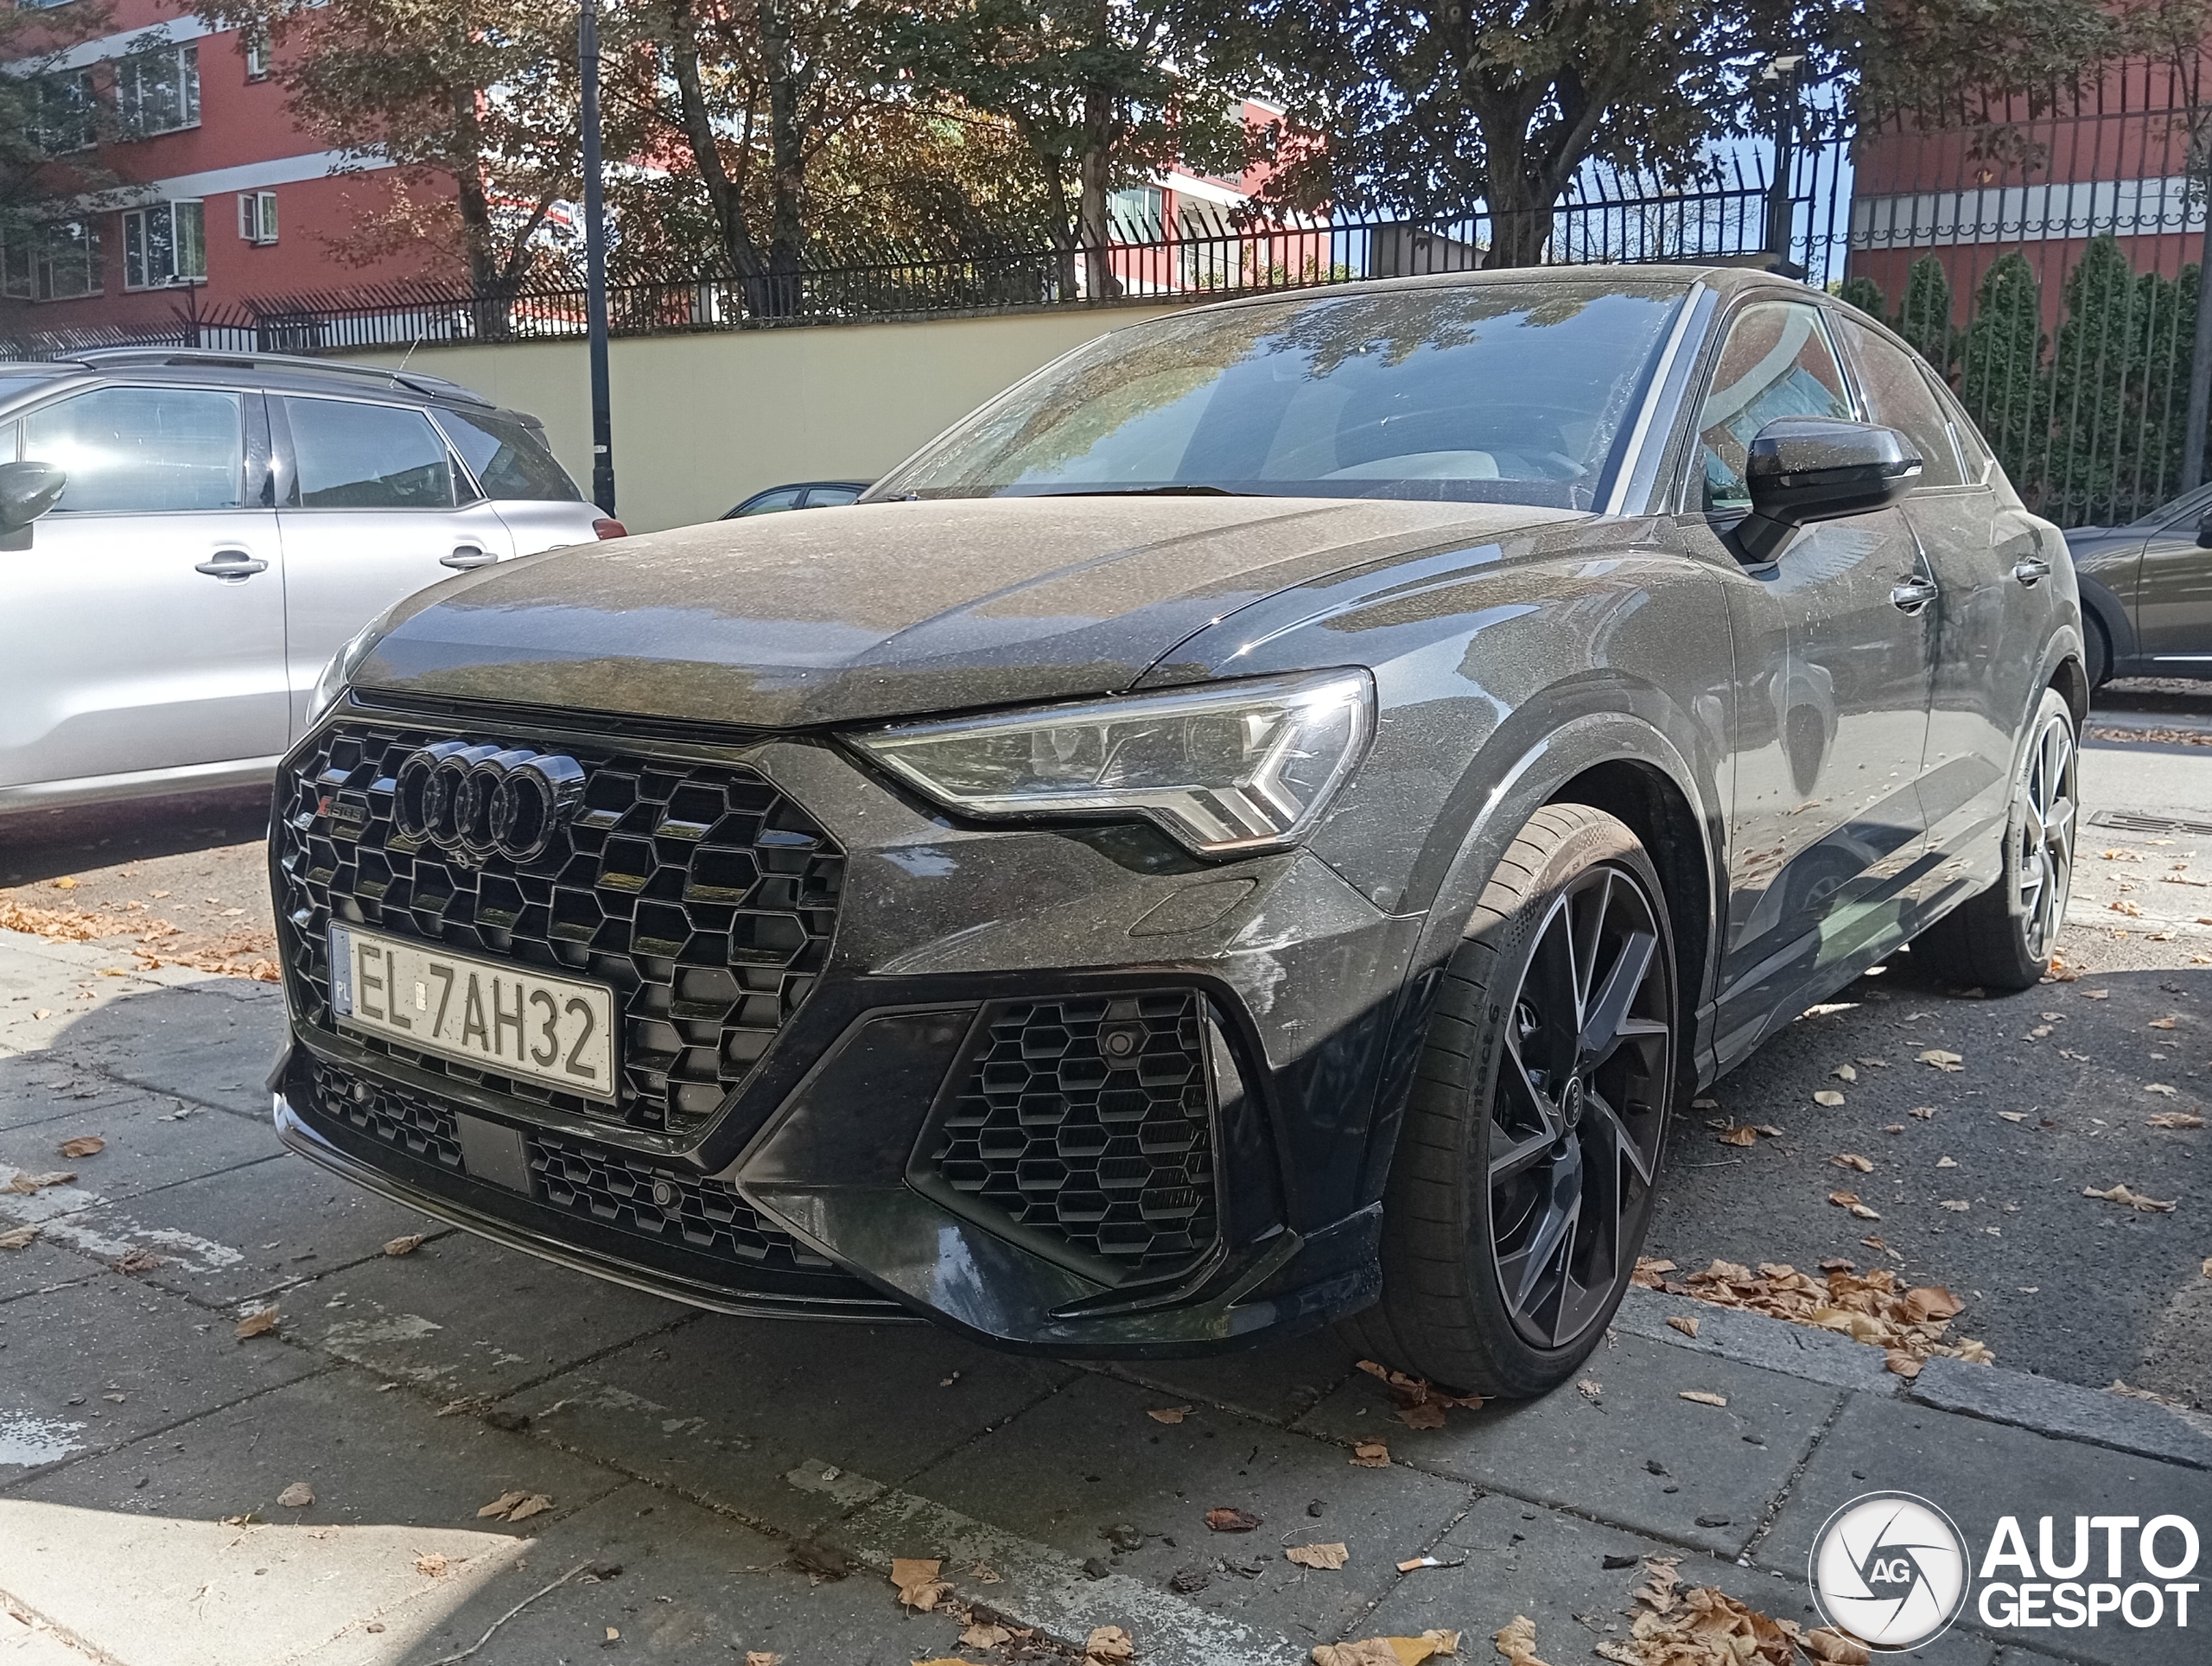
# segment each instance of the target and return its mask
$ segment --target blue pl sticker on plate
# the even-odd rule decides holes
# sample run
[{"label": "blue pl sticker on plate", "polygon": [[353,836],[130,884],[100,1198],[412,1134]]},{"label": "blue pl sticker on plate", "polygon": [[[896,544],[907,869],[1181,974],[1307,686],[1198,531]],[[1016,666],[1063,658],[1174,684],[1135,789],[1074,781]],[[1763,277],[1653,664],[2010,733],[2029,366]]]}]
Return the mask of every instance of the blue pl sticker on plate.
[{"label": "blue pl sticker on plate", "polygon": [[328,929],[328,942],[332,1009],[335,1014],[348,1016],[353,1014],[352,949],[350,932],[334,923]]}]

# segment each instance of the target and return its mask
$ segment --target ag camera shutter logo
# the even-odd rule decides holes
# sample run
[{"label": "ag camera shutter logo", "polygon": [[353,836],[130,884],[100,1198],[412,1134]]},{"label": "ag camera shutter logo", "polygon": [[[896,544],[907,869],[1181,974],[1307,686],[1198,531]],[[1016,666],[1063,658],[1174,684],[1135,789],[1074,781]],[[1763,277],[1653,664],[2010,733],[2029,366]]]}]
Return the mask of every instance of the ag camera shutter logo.
[{"label": "ag camera shutter logo", "polygon": [[1963,1536],[1945,1512],[1924,1499],[1902,1491],[1863,1495],[1836,1510],[1816,1536],[1810,1558],[1810,1581],[1822,1616],[1830,1625],[1874,1649],[1888,1651],[1911,1650],[1934,1640],[1949,1627],[1967,1604],[1971,1568]]}]

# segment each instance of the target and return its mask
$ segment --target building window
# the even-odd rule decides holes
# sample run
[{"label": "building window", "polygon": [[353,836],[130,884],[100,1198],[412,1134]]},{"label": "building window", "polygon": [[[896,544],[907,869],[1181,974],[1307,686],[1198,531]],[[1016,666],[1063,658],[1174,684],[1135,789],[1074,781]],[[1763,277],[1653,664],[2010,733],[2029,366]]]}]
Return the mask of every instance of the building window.
[{"label": "building window", "polygon": [[116,71],[116,96],[118,117],[124,131],[132,137],[144,137],[197,126],[200,119],[197,44],[132,52],[118,61]]},{"label": "building window", "polygon": [[0,293],[10,298],[48,301],[67,300],[98,294],[102,287],[99,241],[96,226],[88,222],[64,222],[12,227],[0,242]]},{"label": "building window", "polygon": [[267,35],[257,29],[250,29],[241,35],[241,48],[245,62],[245,77],[248,81],[265,80],[270,73],[270,46]]},{"label": "building window", "polygon": [[278,240],[276,195],[274,191],[243,192],[238,196],[238,227],[241,239],[255,245],[273,245]]},{"label": "building window", "polygon": [[52,156],[90,149],[95,142],[97,104],[92,70],[86,69],[41,77],[34,84],[32,124],[34,137],[41,150]]},{"label": "building window", "polygon": [[125,289],[156,288],[206,279],[203,203],[195,200],[162,203],[123,214]]},{"label": "building window", "polygon": [[1143,242],[1156,239],[1163,236],[1162,219],[1166,200],[1164,190],[1154,185],[1116,189],[1109,198],[1109,221],[1113,235]]}]

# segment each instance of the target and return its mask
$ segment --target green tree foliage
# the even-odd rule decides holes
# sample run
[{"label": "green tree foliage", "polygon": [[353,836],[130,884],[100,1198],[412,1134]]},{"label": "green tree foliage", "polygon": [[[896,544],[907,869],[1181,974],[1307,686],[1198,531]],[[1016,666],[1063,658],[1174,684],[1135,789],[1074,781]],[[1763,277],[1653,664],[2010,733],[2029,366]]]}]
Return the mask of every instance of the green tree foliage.
[{"label": "green tree foliage", "polygon": [[1879,286],[1872,279],[1862,275],[1853,275],[1843,282],[1836,292],[1840,299],[1878,321],[1886,319],[1885,297]]},{"label": "green tree foliage", "polygon": [[1906,286],[1897,316],[1889,321],[1897,333],[1948,378],[1955,369],[1959,347],[1959,333],[1954,326],[1954,295],[1948,274],[1939,258],[1930,254],[1913,262],[1908,270]]},{"label": "green tree foliage", "polygon": [[2171,364],[2154,372],[2152,359],[2153,344],[2171,347],[2171,284],[2152,274],[2135,275],[2115,238],[2093,238],[2064,283],[2065,316],[2058,329],[2050,369],[2050,468],[2046,499],[2058,516],[2071,523],[2113,519],[2117,509],[2133,503],[2146,471],[2155,480],[2165,447],[2164,401],[2156,397],[2171,378]]},{"label": "green tree foliage", "polygon": [[2000,257],[1984,275],[1975,294],[1973,316],[1963,334],[1959,392],[1962,402],[2018,488],[2028,492],[2039,483],[2048,416],[2040,392],[2047,339],[2042,327],[2040,288],[2032,267],[2017,251]]}]

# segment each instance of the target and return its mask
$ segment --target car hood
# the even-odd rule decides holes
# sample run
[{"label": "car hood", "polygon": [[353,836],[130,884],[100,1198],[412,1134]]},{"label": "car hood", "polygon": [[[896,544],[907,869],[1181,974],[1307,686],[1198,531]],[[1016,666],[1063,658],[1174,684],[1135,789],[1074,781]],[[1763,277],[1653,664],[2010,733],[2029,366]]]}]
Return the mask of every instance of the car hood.
[{"label": "car hood", "polygon": [[780,728],[1100,693],[1128,688],[1160,657],[1192,633],[1271,593],[1353,567],[1496,540],[1509,531],[1579,518],[1575,512],[1513,505],[1299,499],[1080,497],[894,503],[711,524],[556,551],[480,569],[404,602],[353,677],[355,687],[414,696]]}]

